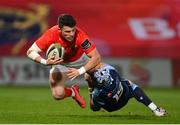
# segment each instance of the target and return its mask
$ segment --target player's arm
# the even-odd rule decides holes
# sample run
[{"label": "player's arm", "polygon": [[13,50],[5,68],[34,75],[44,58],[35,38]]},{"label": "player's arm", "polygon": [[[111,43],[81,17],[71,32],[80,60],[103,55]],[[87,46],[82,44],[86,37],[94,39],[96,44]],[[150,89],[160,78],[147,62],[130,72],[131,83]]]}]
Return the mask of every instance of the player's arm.
[{"label": "player's arm", "polygon": [[80,73],[80,75],[94,68],[98,65],[99,65],[101,61],[101,57],[97,49],[96,48],[94,43],[88,39],[86,39],[81,43],[81,47],[85,53],[86,53],[89,58],[89,60],[84,66],[79,69],[78,68],[78,72]]},{"label": "player's arm", "polygon": [[101,108],[101,106],[97,103],[94,102],[92,98],[92,95],[90,95],[90,106],[91,110],[95,111],[99,111]]},{"label": "player's arm", "polygon": [[87,64],[83,66],[85,69],[85,71],[88,71],[92,69],[98,65],[99,65],[101,61],[101,57],[97,49],[95,47],[91,52],[87,54],[90,58]]},{"label": "player's arm", "polygon": [[41,57],[42,56],[38,53],[42,51],[41,50],[37,45],[35,42],[28,50],[27,52],[27,56],[34,61],[45,65],[53,65],[61,63],[63,61],[61,59],[57,59],[49,58],[47,60]]},{"label": "player's arm", "polygon": [[69,68],[69,70],[68,74],[67,74],[70,79],[73,79],[80,75],[81,75],[97,66],[99,63],[100,65],[101,59],[101,57],[99,53],[94,44],[87,39],[81,44],[81,46],[82,48],[89,58],[89,61],[85,64],[87,65],[85,65],[79,69],[71,68]]}]

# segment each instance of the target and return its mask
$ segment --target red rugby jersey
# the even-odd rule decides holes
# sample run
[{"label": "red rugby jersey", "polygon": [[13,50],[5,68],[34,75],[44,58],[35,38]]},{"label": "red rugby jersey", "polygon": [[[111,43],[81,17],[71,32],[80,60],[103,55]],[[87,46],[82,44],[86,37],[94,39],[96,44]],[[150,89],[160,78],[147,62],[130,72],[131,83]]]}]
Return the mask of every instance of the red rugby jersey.
[{"label": "red rugby jersey", "polygon": [[89,38],[80,28],[76,27],[76,31],[74,41],[72,42],[68,42],[63,40],[60,35],[60,30],[59,32],[58,27],[59,26],[55,25],[44,33],[40,38],[35,41],[35,42],[40,49],[44,52],[45,52],[52,43],[59,43],[63,46],[65,50],[64,61],[69,62],[75,61],[75,60],[79,59],[82,55],[84,53],[88,54],[90,52],[94,49],[95,49],[95,45],[91,40],[90,42]]}]

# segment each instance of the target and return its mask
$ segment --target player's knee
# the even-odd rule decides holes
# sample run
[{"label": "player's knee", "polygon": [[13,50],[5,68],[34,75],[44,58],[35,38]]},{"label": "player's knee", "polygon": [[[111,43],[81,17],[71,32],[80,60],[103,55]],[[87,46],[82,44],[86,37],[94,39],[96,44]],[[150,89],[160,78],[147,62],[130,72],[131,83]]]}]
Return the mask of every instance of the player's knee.
[{"label": "player's knee", "polygon": [[65,96],[63,92],[52,92],[52,95],[55,100],[59,100],[64,99],[64,95]]},{"label": "player's knee", "polygon": [[62,74],[59,72],[54,72],[56,73],[52,73],[50,78],[50,82],[53,82],[51,83],[56,82],[60,82],[62,79]]},{"label": "player's knee", "polygon": [[64,97],[59,95],[53,95],[53,98],[56,100],[60,100],[64,99]]}]

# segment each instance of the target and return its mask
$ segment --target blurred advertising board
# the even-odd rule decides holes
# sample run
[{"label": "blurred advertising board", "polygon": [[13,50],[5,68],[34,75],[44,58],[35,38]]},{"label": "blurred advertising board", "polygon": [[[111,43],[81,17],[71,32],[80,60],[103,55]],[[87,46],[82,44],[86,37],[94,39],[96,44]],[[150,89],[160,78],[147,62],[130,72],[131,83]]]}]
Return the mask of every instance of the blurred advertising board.
[{"label": "blurred advertising board", "polygon": [[[114,59],[107,58],[109,59],[104,59],[104,62],[108,63],[114,66],[119,72],[123,77],[131,80],[143,87],[149,86],[158,87],[169,87],[173,86],[171,70],[171,64],[169,60],[165,59]],[[26,58],[9,58],[5,57],[7,58],[1,58],[0,61],[0,84],[3,85],[9,84],[10,85],[48,85],[48,81],[49,69],[51,67],[47,67],[36,63]],[[86,83],[81,77],[76,79],[73,83],[76,81],[80,83],[82,85],[86,85]],[[72,82],[68,80],[67,84],[72,84]]]}]

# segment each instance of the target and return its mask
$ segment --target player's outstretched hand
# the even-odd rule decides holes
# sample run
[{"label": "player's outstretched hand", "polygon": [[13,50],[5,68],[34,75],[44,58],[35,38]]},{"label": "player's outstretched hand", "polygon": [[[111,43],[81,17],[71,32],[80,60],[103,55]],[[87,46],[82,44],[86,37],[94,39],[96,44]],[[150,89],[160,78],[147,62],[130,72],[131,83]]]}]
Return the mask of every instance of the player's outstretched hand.
[{"label": "player's outstretched hand", "polygon": [[67,74],[68,78],[72,80],[76,78],[76,77],[80,75],[77,69],[75,68],[68,68],[68,73]]},{"label": "player's outstretched hand", "polygon": [[52,58],[48,58],[47,61],[47,65],[55,65],[63,63],[64,60],[62,58],[58,58],[50,57]]}]

